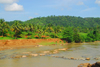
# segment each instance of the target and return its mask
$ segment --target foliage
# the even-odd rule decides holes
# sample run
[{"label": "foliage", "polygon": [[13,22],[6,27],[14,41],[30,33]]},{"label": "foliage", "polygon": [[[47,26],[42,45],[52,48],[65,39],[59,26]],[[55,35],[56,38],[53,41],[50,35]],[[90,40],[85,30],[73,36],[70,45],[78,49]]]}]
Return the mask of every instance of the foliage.
[{"label": "foliage", "polygon": [[65,40],[69,42],[72,42],[73,40],[73,31],[71,27],[66,28],[63,32],[63,35],[62,35]]},{"label": "foliage", "polygon": [[6,36],[6,34],[8,31],[9,26],[5,21],[4,19],[0,19],[0,36],[3,35],[1,36]]},{"label": "foliage", "polygon": [[86,18],[71,16],[49,16],[45,17],[39,17],[25,21],[23,21],[17,20],[8,22],[3,19],[0,19],[0,37],[2,37],[1,39],[5,37],[8,37],[10,40],[10,38],[15,39],[32,39],[39,38],[37,39],[41,38],[45,39],[46,38],[60,38],[66,40],[68,42],[85,42],[85,41],[87,42],[100,40],[100,18]]}]

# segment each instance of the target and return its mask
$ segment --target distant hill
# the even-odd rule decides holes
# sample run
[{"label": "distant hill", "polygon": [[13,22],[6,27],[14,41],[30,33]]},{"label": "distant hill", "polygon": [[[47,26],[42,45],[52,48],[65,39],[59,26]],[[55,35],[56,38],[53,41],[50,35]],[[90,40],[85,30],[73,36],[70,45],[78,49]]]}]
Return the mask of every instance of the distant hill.
[{"label": "distant hill", "polygon": [[[24,22],[23,23],[31,23],[37,25],[44,25],[51,24],[55,26],[59,26],[57,25],[61,26],[65,26],[63,27],[67,26],[80,27],[89,27],[87,28],[92,27],[100,26],[100,18],[94,18],[92,17],[86,18],[71,16],[49,16],[47,17],[39,17],[28,20]],[[13,22],[13,21],[12,20],[12,22]],[[22,23],[21,21],[20,22]]]}]

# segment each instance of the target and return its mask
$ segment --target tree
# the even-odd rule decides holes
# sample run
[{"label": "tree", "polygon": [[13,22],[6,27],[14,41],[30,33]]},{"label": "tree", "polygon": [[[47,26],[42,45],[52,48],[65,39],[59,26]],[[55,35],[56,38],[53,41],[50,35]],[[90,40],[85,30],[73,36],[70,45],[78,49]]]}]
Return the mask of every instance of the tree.
[{"label": "tree", "polygon": [[13,30],[15,33],[15,35],[14,35],[16,38],[19,37],[20,33],[21,35],[21,28],[22,30],[21,25],[17,20],[12,26]]},{"label": "tree", "polygon": [[87,36],[85,41],[88,42],[95,41],[95,37],[93,33],[93,31],[90,31]]},{"label": "tree", "polygon": [[7,33],[9,29],[9,25],[5,22],[4,21],[2,18],[0,21],[0,32],[1,34],[0,35],[5,36],[6,36],[6,32]]},{"label": "tree", "polygon": [[63,35],[62,35],[65,40],[69,42],[72,42],[73,40],[73,31],[71,27],[66,28],[63,32]]}]

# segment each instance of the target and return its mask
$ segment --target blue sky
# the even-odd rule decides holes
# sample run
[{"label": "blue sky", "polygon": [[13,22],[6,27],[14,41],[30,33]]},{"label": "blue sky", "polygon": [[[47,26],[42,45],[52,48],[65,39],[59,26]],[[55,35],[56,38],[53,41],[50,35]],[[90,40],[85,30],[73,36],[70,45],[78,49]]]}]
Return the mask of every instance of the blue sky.
[{"label": "blue sky", "polygon": [[7,21],[19,20],[24,21],[28,20],[32,18],[41,17],[52,16],[50,15],[60,16],[58,15],[63,16],[61,15],[68,16],[66,15],[73,16],[88,17],[100,17],[100,0],[0,0],[0,18],[2,18],[6,20]]}]

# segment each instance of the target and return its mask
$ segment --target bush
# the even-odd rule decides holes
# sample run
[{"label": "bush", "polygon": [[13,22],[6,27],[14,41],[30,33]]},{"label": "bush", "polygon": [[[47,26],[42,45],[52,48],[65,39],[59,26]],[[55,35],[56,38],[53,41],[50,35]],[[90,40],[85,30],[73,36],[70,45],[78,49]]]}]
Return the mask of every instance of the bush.
[{"label": "bush", "polygon": [[56,34],[52,33],[50,35],[51,38],[58,38],[58,36]]},{"label": "bush", "polygon": [[87,42],[90,42],[94,40],[92,38],[87,36],[88,37],[84,40]]},{"label": "bush", "polygon": [[27,39],[32,39],[32,37],[30,36],[28,36]]},{"label": "bush", "polygon": [[82,42],[82,40],[80,36],[78,35],[80,34],[75,33],[73,36],[73,40],[77,43]]}]

